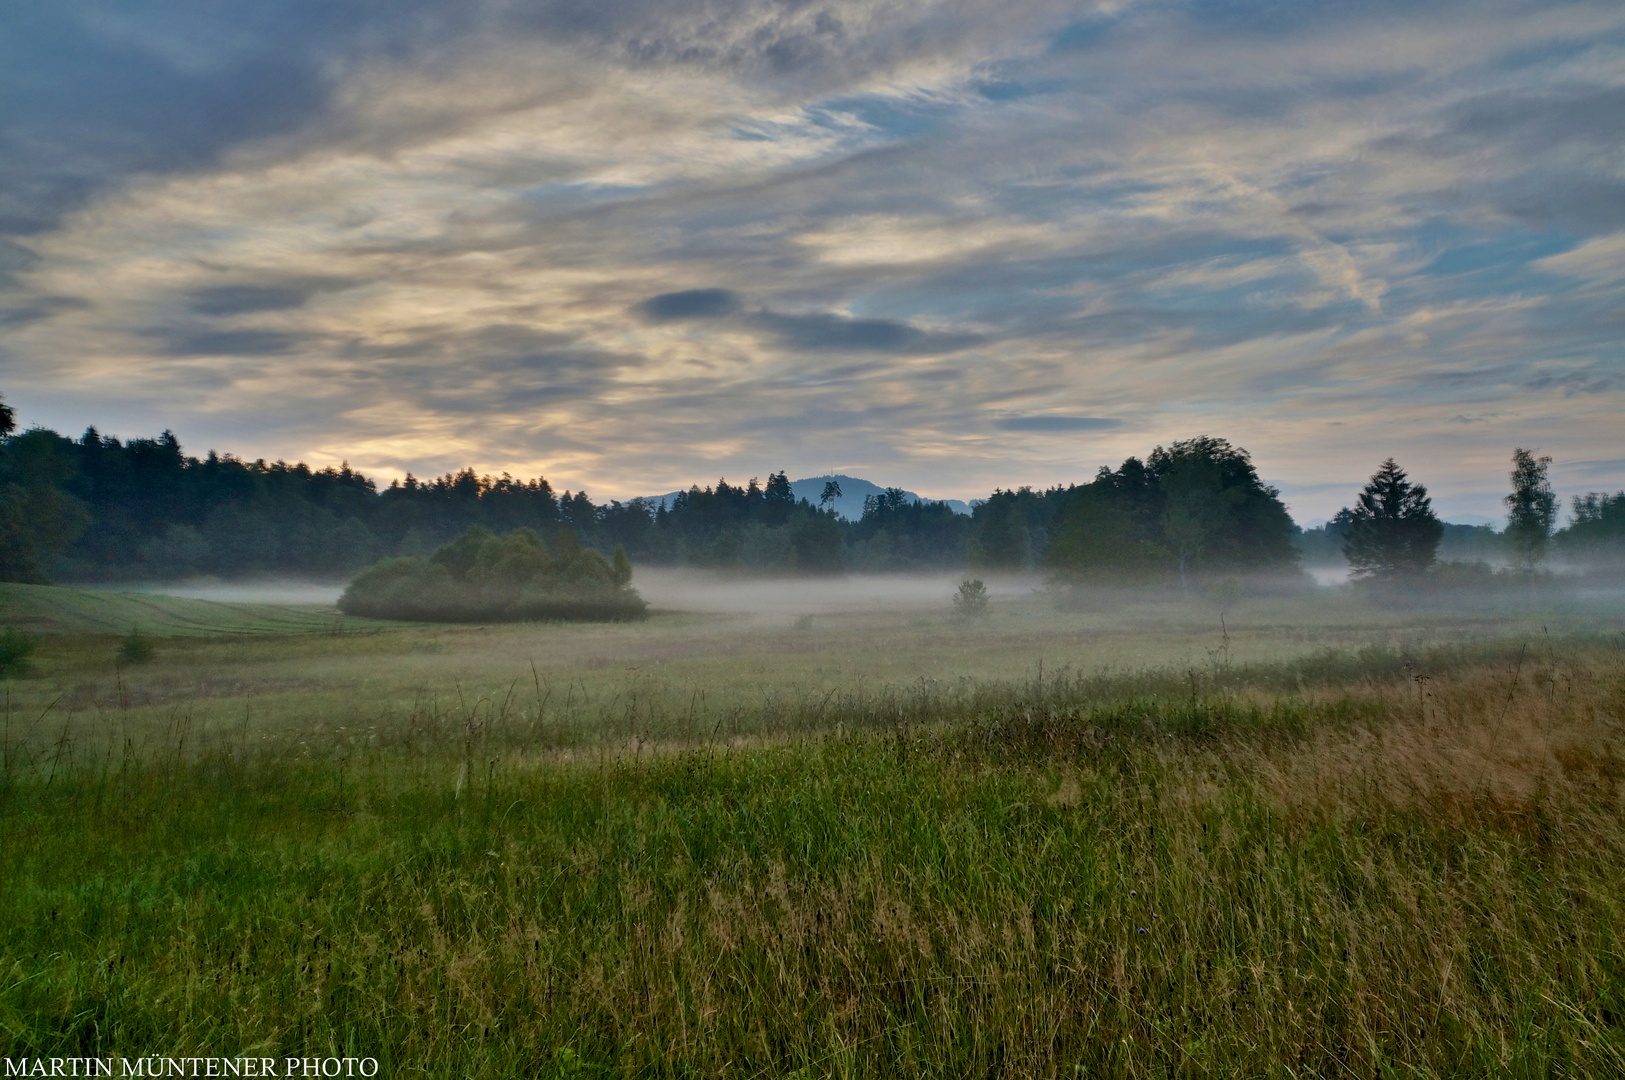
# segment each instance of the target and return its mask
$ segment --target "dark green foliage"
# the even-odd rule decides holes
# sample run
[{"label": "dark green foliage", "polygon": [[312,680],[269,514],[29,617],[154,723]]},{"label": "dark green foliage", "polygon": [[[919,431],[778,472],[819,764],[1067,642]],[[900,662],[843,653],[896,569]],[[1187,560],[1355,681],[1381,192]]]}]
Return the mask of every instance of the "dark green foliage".
[{"label": "dark green foliage", "polygon": [[[1045,560],[1073,580],[1105,583],[1125,578],[1140,582],[1154,577],[1169,563],[1169,554],[1150,515],[1137,511],[1111,484],[1112,474],[1105,473],[1102,481],[1082,487],[1074,493],[1062,526]],[[1131,458],[1124,468],[1139,464]]]},{"label": "dark green foliage", "polygon": [[323,575],[351,573],[375,558],[382,543],[372,529],[387,526],[393,515],[370,480],[348,468],[313,470],[302,464],[250,462],[211,453],[203,460],[185,456],[173,434],[124,442],[89,429],[77,442],[46,431],[7,440],[8,451],[31,438],[49,442],[59,466],[50,486],[79,510],[86,525],[56,549],[41,575],[83,580],[118,578],[179,578],[201,573],[227,577],[278,572]]},{"label": "dark green foliage", "polygon": [[1506,548],[1503,535],[1490,525],[1457,524],[1441,522],[1442,534],[1436,556],[1441,560],[1464,561],[1480,561],[1499,560],[1505,557]]},{"label": "dark green foliage", "polygon": [[[340,578],[389,555],[422,558],[475,526],[497,536],[525,527],[545,536],[567,528],[601,554],[621,547],[639,563],[802,573],[972,566],[1017,570],[1046,564],[1077,578],[1097,572],[1149,576],[1277,567],[1291,563],[1290,523],[1243,453],[1209,437],[1157,448],[1148,465],[1133,459],[1082,487],[998,489],[966,518],[940,503],[910,500],[893,490],[869,502],[862,520],[848,524],[795,494],[783,470],[743,485],[693,486],[664,505],[641,499],[594,504],[584,491],[556,493],[547,480],[481,476],[469,469],[424,482],[410,475],[383,488],[347,466],[314,469],[303,463],[245,461],[229,455],[186,456],[173,434],[123,441],[89,429],[76,441],[45,430],[0,439],[0,580],[180,579],[201,574],[224,578],[276,574]],[[1073,535],[1061,537],[1057,527],[1064,517]]]},{"label": "dark green foliage", "polygon": [[[1469,562],[1498,561],[1504,558],[1506,550],[1503,535],[1490,526],[1440,522],[1441,537],[1435,554],[1440,562]],[[1347,538],[1350,511],[1343,511],[1323,525],[1298,531],[1293,541],[1305,563],[1318,565],[1347,563],[1343,548]]]},{"label": "dark green foliage", "polygon": [[[29,660],[37,645],[37,640],[31,635],[11,627],[0,628],[0,677],[18,676],[27,673]],[[0,425],[7,419],[4,414],[0,412]]]},{"label": "dark green foliage", "polygon": [[1605,493],[1593,492],[1573,498],[1571,523],[1555,536],[1559,549],[1569,561],[1583,566],[1618,567],[1625,564],[1625,490],[1610,496]]},{"label": "dark green foliage", "polygon": [[1356,506],[1339,512],[1338,519],[1345,526],[1344,552],[1356,578],[1390,581],[1427,572],[1433,565],[1444,528],[1432,510],[1425,486],[1411,484],[1394,459],[1387,459],[1359,494]]},{"label": "dark green foliage", "polygon": [[493,534],[479,526],[472,526],[456,539],[438,549],[431,557],[432,562],[445,568],[453,580],[466,581],[476,562],[484,545],[494,538]]},{"label": "dark green foliage", "polygon": [[1292,523],[1277,490],[1262,483],[1246,451],[1218,438],[1205,436],[1172,444],[1167,450],[1157,446],[1147,461],[1148,469],[1164,496],[1163,518],[1165,543],[1180,561],[1181,571],[1287,570],[1296,566],[1296,555],[1291,543]]},{"label": "dark green foliage", "polygon": [[713,568],[744,568],[781,571],[794,568],[793,536],[798,525],[821,512],[808,501],[795,499],[786,473],[771,474],[765,488],[753,477],[746,486],[729,485],[724,478],[714,488],[694,486],[674,497],[670,506],[659,505],[640,535],[599,531],[600,542],[624,543],[629,553],[657,562]]},{"label": "dark green foliage", "polygon": [[[777,508],[782,511],[795,505],[796,499],[786,473],[782,471],[776,474],[771,474],[763,493],[764,502],[768,507]],[[781,523],[784,514],[779,513],[780,520],[772,523]]]},{"label": "dark green foliage", "polygon": [[961,582],[953,599],[955,614],[965,618],[981,617],[987,614],[989,600],[984,582],[980,579],[967,579]]},{"label": "dark green foliage", "polygon": [[1246,451],[1217,438],[1205,436],[1156,448],[1144,463],[1131,457],[1116,472],[1102,467],[1093,483],[1066,491],[1055,535],[1043,561],[1065,579],[1129,581],[1174,576],[1184,585],[1191,575],[1295,571],[1294,527],[1276,489],[1263,484]]},{"label": "dark green foliage", "polygon": [[128,664],[141,664],[150,661],[153,657],[155,649],[152,640],[141,632],[137,626],[132,628],[121,644],[118,656],[121,663]]},{"label": "dark green foliage", "polygon": [[[974,507],[967,553],[970,565],[992,569],[1018,570],[1031,565],[1035,547],[1032,525],[1047,518],[1043,497],[1027,486],[1013,490],[997,490],[986,500]],[[1036,547],[1042,550],[1043,542],[1041,533]]]},{"label": "dark green foliage", "polygon": [[1508,523],[1505,535],[1515,566],[1526,572],[1532,571],[1544,557],[1556,521],[1557,501],[1547,475],[1552,459],[1548,456],[1536,458],[1532,451],[1517,447],[1512,456],[1513,467],[1510,473],[1512,492],[1503,500],[1508,510]]},{"label": "dark green foliage", "polygon": [[827,574],[840,572],[844,566],[842,533],[832,514],[818,513],[804,519],[792,535],[791,546],[794,568],[802,574]]},{"label": "dark green foliage", "polygon": [[141,562],[160,578],[173,579],[184,578],[201,573],[209,563],[212,548],[199,530],[190,525],[171,524],[161,536],[144,541],[140,547]]},{"label": "dark green foliage", "polygon": [[928,566],[957,567],[965,564],[965,551],[971,520],[968,516],[957,513],[945,503],[909,499],[901,489],[887,488],[882,495],[866,497],[862,518],[846,531],[851,559],[856,568],[878,571]]},{"label": "dark green foliage", "polygon": [[608,620],[642,618],[647,605],[629,585],[632,566],[622,550],[615,565],[595,551],[581,547],[571,531],[560,530],[550,546],[532,530],[521,528],[500,537],[474,526],[427,560],[412,556],[391,559],[371,567],[353,580],[338,603],[343,613],[376,618],[447,622],[511,621],[537,619]]},{"label": "dark green foliage", "polygon": [[[51,563],[84,529],[88,518],[80,502],[64,490],[64,484],[73,474],[73,461],[63,445],[71,449],[72,444],[51,432],[37,429],[6,438],[0,457],[0,581],[38,582],[47,579]],[[8,409],[0,426],[9,429],[13,422]]]}]

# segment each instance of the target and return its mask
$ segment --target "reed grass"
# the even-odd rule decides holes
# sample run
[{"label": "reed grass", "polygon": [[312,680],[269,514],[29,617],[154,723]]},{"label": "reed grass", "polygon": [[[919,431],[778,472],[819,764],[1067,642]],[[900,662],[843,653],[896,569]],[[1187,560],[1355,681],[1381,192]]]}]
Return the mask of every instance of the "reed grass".
[{"label": "reed grass", "polygon": [[704,716],[710,731],[624,709],[625,727],[559,726],[541,682],[473,700],[423,702],[376,732],[304,731],[271,738],[105,715],[92,727],[12,726],[0,768],[0,1045],[7,1056],[155,1053],[376,1056],[388,1076],[1593,1076],[1625,1074],[1625,822],[1625,658],[1604,640],[1313,655],[1295,661],[1123,674],[903,686],[781,702],[729,731],[725,716]]}]

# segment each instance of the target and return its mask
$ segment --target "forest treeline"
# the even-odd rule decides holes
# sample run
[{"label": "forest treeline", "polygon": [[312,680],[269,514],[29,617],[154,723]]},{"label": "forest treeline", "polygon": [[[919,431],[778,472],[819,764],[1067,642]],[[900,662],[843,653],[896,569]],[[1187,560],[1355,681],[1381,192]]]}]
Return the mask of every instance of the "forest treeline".
[{"label": "forest treeline", "polygon": [[[356,470],[240,459],[228,454],[187,455],[173,434],[123,441],[90,429],[74,440],[42,427],[15,433],[11,411],[0,402],[0,580],[80,582],[283,574],[343,578],[384,558],[426,557],[473,526],[500,536],[524,527],[547,539],[568,532],[580,544],[608,555],[619,546],[637,564],[806,573],[974,568],[1043,571],[1075,580],[1178,582],[1209,575],[1296,572],[1300,563],[1336,561],[1347,541],[1349,510],[1325,527],[1305,532],[1294,525],[1276,490],[1261,481],[1246,451],[1220,438],[1200,437],[1160,447],[1078,485],[996,490],[965,516],[943,503],[911,498],[897,488],[867,499],[861,519],[849,522],[824,505],[796,498],[784,471],[743,483],[693,487],[664,504],[649,500],[593,502],[585,492],[555,491],[547,480],[481,476],[469,469],[428,480],[411,477],[382,486]],[[1625,547],[1625,495],[1591,494],[1576,500],[1571,525],[1554,536],[1554,549],[1577,561],[1617,561]],[[1502,559],[1503,534],[1466,526],[1440,526],[1439,557]]]}]

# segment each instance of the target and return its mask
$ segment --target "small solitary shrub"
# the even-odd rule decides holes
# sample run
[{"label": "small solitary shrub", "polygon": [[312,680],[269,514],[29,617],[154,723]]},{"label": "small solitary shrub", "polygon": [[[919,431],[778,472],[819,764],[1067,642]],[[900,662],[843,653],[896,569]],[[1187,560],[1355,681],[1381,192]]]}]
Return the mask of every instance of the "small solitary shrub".
[{"label": "small solitary shrub", "polygon": [[961,617],[966,618],[986,616],[988,608],[988,596],[984,582],[980,579],[967,579],[962,581],[953,599],[955,613]]},{"label": "small solitary shrub", "polygon": [[154,653],[154,646],[150,638],[140,632],[139,627],[133,627],[125,638],[118,653],[120,662],[131,664],[141,664],[151,660]]},{"label": "small solitary shrub", "polygon": [[0,677],[23,675],[27,671],[30,657],[37,645],[36,638],[22,631],[9,627],[0,629]]}]

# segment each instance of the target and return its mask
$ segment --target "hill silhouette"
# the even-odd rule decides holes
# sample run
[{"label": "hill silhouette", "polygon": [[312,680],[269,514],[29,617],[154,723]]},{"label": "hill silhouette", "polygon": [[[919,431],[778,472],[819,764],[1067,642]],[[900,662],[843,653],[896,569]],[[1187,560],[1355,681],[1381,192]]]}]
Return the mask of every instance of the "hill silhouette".
[{"label": "hill silhouette", "polygon": [[[831,504],[840,516],[855,522],[862,517],[865,497],[882,494],[885,488],[865,479],[843,474],[827,474],[791,481],[791,488],[797,499],[806,499],[817,506],[826,483],[832,480],[839,484],[843,496]],[[961,500],[928,500],[912,491],[905,491],[905,496],[912,500],[945,502],[957,513],[969,515],[972,506]],[[649,497],[649,501],[669,506],[679,491],[674,491],[661,495]]]}]

